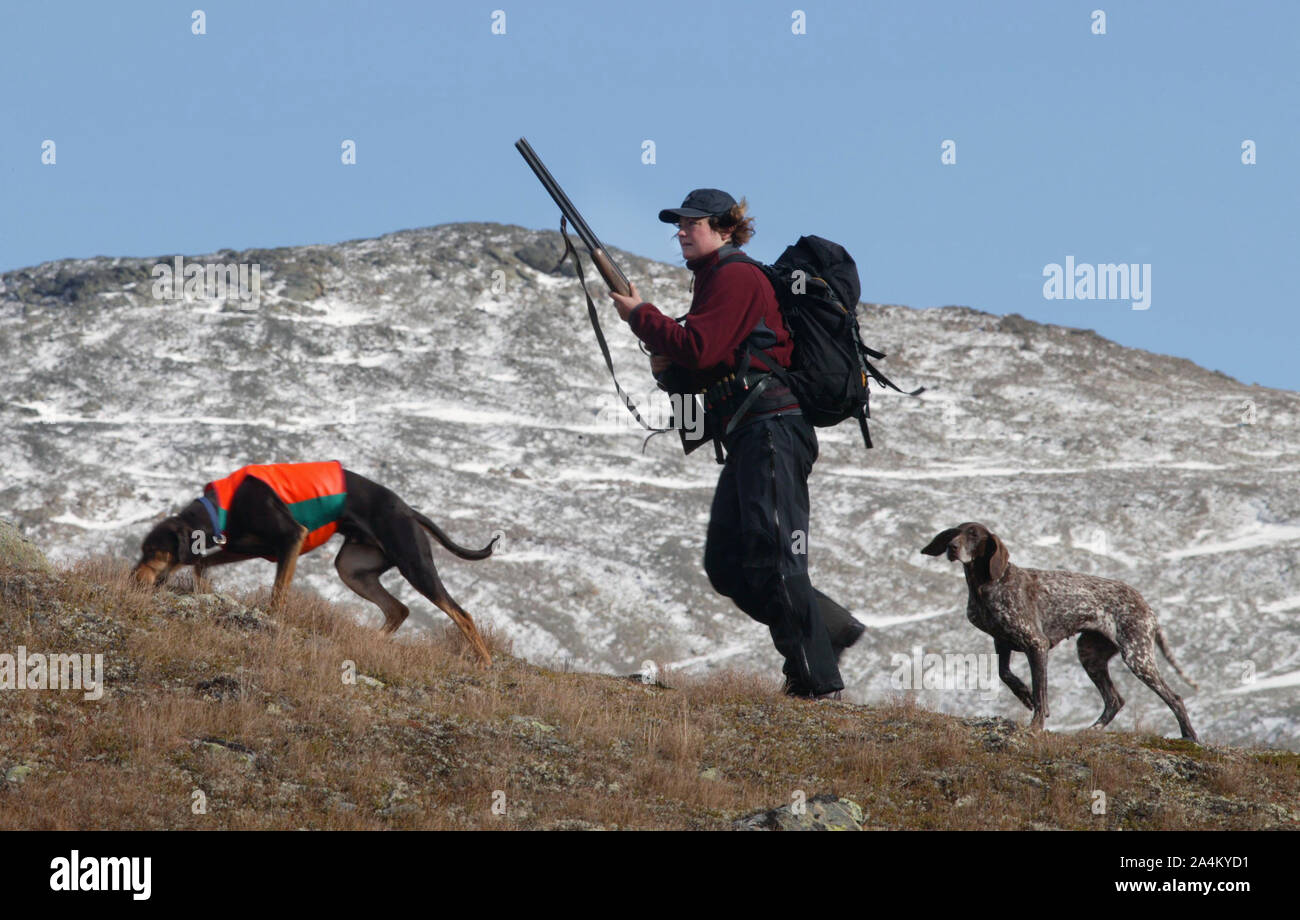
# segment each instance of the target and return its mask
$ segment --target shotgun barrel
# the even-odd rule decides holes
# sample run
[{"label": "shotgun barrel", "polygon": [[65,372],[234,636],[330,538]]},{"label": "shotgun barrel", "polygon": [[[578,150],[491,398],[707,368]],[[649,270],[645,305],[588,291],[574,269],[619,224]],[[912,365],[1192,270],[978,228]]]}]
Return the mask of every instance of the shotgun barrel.
[{"label": "shotgun barrel", "polygon": [[592,260],[608,287],[617,293],[627,295],[631,293],[630,285],[623,273],[605,251],[604,247],[525,138],[521,137],[514,145],[560,209],[562,214],[578,235],[591,256]]}]

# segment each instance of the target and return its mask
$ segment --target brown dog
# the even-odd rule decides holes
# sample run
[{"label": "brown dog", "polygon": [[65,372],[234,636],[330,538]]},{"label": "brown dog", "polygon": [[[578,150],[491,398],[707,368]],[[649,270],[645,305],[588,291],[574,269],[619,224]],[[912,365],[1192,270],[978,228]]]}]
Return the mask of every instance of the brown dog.
[{"label": "brown dog", "polygon": [[[994,637],[1001,679],[1033,714],[1030,730],[1041,730],[1048,715],[1046,667],[1048,651],[1063,639],[1078,633],[1078,655],[1084,668],[1103,696],[1104,710],[1093,727],[1102,728],[1110,722],[1124,703],[1108,674],[1108,661],[1118,652],[1132,672],[1158,695],[1176,715],[1183,738],[1198,741],[1181,699],[1165,682],[1156,669],[1156,646],[1179,675],[1195,688],[1171,656],[1153,612],[1136,590],[1121,582],[1071,572],[1022,569],[1010,564],[1005,544],[982,524],[969,522],[939,533],[921,552],[930,555],[947,554],[947,559],[963,563],[968,589],[967,617],[976,627]],[[1012,651],[1024,652],[1030,661],[1032,692],[1010,670],[1009,661]]]},{"label": "brown dog", "polygon": [[473,561],[490,557],[498,536],[478,551],[458,546],[430,520],[388,489],[332,462],[249,466],[206,486],[203,495],[180,512],[158,523],[142,541],[141,557],[132,574],[141,583],[158,586],[180,565],[193,565],[200,579],[207,568],[261,557],[277,562],[271,607],[279,607],[291,582],[299,555],[325,542],[336,531],[346,539],[335,561],[336,570],[349,588],[381,609],[385,617],[384,633],[394,633],[408,615],[409,609],[383,587],[378,577],[394,566],[414,588],[451,617],[485,667],[492,658],[470,615],[448,594],[437,574],[425,531],[458,557]]}]

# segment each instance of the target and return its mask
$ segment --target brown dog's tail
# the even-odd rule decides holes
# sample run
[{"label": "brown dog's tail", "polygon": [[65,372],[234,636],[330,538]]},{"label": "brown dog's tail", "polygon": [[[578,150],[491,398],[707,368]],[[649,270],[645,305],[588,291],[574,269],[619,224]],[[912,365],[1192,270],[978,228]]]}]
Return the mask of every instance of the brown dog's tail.
[{"label": "brown dog's tail", "polygon": [[457,544],[452,540],[433,522],[417,510],[412,509],[417,522],[423,527],[448,550],[460,558],[468,560],[480,560],[489,557],[492,553],[496,543],[500,538],[501,534],[496,534],[486,546],[477,550],[468,549]]},{"label": "brown dog's tail", "polygon": [[1184,681],[1194,689],[1199,690],[1199,686],[1186,675],[1181,669],[1171,654],[1159,626],[1157,626],[1155,633],[1155,638],[1158,646],[1162,654],[1168,662]]}]

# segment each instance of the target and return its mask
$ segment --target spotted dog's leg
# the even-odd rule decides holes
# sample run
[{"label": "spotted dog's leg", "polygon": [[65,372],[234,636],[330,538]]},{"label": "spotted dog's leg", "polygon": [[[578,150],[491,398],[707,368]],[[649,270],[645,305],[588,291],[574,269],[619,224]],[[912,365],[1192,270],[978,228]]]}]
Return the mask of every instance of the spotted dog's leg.
[{"label": "spotted dog's leg", "polygon": [[1078,657],[1085,670],[1102,695],[1104,706],[1103,712],[1092,727],[1100,729],[1109,724],[1124,704],[1124,700],[1113,684],[1108,672],[1108,662],[1119,650],[1118,646],[1099,633],[1084,630],[1079,636],[1077,644]]},{"label": "spotted dog's leg", "polygon": [[1120,651],[1125,663],[1133,673],[1157,694],[1169,707],[1176,717],[1183,738],[1200,743],[1191,725],[1182,699],[1166,683],[1156,669],[1153,629],[1149,629],[1138,637],[1130,637],[1135,640],[1121,645]]},{"label": "spotted dog's leg", "polygon": [[999,675],[1002,680],[1011,690],[1018,699],[1030,710],[1034,709],[1033,699],[1028,688],[1010,669],[1010,656],[1013,650],[1009,644],[1003,641],[995,639],[995,649],[998,655]]},{"label": "spotted dog's leg", "polygon": [[1046,670],[1049,647],[1046,639],[1036,638],[1027,643],[1025,652],[1030,663],[1033,707],[1033,715],[1030,725],[1030,731],[1041,731],[1044,726],[1044,720],[1050,716],[1047,698],[1047,685]]}]

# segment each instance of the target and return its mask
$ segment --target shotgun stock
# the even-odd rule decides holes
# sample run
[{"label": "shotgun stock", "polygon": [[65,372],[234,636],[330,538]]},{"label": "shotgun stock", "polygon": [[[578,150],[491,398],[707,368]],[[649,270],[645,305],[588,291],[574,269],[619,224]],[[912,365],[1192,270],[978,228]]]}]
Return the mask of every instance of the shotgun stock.
[{"label": "shotgun stock", "polygon": [[623,273],[609,256],[601,243],[527,141],[521,137],[514,145],[560,209],[563,216],[578,235],[588,251],[593,263],[610,290],[623,295],[631,295],[630,284]]}]

